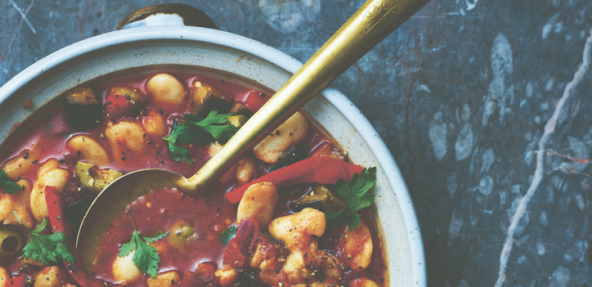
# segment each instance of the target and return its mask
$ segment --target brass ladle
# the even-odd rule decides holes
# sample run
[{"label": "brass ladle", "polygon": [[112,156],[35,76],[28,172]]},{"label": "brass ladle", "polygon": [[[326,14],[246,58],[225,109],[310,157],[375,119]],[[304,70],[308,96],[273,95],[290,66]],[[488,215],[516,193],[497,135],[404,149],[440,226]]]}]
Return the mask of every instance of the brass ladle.
[{"label": "brass ladle", "polygon": [[255,145],[331,83],[337,77],[426,4],[430,0],[368,0],[297,72],[259,111],[252,116],[215,156],[210,159],[195,175],[188,179],[176,173],[167,170],[151,169],[141,170],[129,173],[113,182],[98,195],[82,221],[77,238],[77,248],[86,271],[92,272],[94,259],[102,237],[116,215],[137,198],[151,191],[168,187],[176,187],[188,196],[197,196],[203,193],[207,186],[236,164],[240,156]]}]

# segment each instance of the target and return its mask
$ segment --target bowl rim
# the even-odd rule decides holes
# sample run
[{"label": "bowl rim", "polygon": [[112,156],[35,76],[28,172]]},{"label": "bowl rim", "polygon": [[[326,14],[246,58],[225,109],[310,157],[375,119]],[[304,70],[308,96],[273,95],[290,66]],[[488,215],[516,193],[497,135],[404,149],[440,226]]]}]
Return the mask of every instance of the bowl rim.
[{"label": "bowl rim", "polygon": [[[302,66],[301,62],[271,46],[249,38],[228,32],[205,28],[181,26],[163,26],[159,27],[145,27],[128,29],[110,32],[86,39],[65,47],[41,59],[18,74],[0,87],[0,106],[4,103],[8,98],[31,81],[45,72],[67,61],[93,51],[111,46],[140,41],[170,39],[206,42],[242,51],[258,57],[293,74]],[[393,189],[403,216],[404,224],[408,230],[407,236],[410,250],[412,276],[416,286],[427,286],[425,257],[421,233],[414,207],[413,202],[398,166],[383,140],[368,120],[356,106],[341,92],[331,87],[322,91],[322,95],[346,117],[357,130],[375,155],[382,166]]]}]

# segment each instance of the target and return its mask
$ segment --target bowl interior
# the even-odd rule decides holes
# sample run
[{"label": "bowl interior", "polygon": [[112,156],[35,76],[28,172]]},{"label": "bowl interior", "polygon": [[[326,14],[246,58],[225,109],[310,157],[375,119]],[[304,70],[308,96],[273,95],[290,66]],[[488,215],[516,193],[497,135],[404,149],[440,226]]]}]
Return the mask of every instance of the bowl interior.
[{"label": "bowl interior", "polygon": [[[6,88],[0,90],[0,137],[1,141],[0,150],[5,150],[7,137],[15,127],[40,109],[51,109],[52,101],[65,91],[83,83],[103,77],[124,76],[153,73],[159,71],[190,72],[210,75],[243,85],[270,91],[277,90],[291,77],[291,73],[270,61],[241,49],[204,41],[197,41],[181,37],[169,39],[143,39],[105,46],[99,49],[91,49],[77,56],[65,59],[45,70],[41,69],[27,79],[27,84],[19,87],[9,94],[3,94]],[[417,261],[412,251],[417,248],[418,242],[411,242],[409,234],[414,232],[419,236],[419,230],[409,230],[407,217],[416,215],[404,214],[395,194],[395,190],[379,161],[379,157],[391,157],[387,150],[384,154],[374,154],[368,143],[350,120],[355,115],[345,114],[325,97],[319,95],[305,106],[304,110],[330,133],[347,152],[354,163],[368,166],[377,166],[376,204],[375,211],[386,255],[389,286],[412,286],[423,285],[422,281],[425,275],[418,272]],[[20,102],[26,99],[32,99],[34,107],[29,109],[22,108]],[[105,34],[88,40],[99,41],[104,40]],[[110,34],[116,35],[130,31],[119,31]],[[396,188],[405,189],[404,183]],[[45,59],[40,62],[45,63],[52,59]]]}]

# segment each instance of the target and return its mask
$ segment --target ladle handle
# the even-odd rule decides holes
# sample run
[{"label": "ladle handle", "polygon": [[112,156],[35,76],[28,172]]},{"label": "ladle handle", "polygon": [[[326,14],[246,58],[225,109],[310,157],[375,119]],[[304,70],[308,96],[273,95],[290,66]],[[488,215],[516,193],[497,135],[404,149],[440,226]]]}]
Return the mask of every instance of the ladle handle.
[{"label": "ladle handle", "polygon": [[185,182],[179,184],[186,187],[186,192],[194,191],[198,194],[204,191],[207,186],[222,175],[238,162],[240,156],[255,145],[331,83],[335,79],[387,36],[424,6],[430,0],[368,0],[355,13],[297,72],[283,87],[278,90],[260,110],[252,116],[215,156],[210,159],[197,173]]}]

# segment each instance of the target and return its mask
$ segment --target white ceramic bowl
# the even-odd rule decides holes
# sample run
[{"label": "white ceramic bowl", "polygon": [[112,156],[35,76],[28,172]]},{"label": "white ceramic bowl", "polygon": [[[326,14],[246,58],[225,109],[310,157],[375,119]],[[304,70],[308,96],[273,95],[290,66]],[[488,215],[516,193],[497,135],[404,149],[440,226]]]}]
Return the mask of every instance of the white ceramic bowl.
[{"label": "white ceramic bowl", "polygon": [[[255,84],[271,90],[278,90],[302,64],[284,53],[259,42],[237,35],[222,31],[203,28],[179,26],[160,26],[135,28],[112,32],[87,39],[62,49],[42,59],[20,73],[0,88],[0,142],[4,141],[14,125],[23,121],[41,107],[65,91],[100,76],[161,71],[196,70],[217,74],[231,81],[250,85]],[[395,161],[379,135],[364,116],[347,97],[337,90],[327,89],[304,107],[348,152],[353,162],[367,166],[377,166],[376,212],[386,253],[390,286],[426,286],[426,277],[424,255],[420,231],[411,198]],[[35,107],[28,109],[21,108],[20,101],[31,98]]]}]

